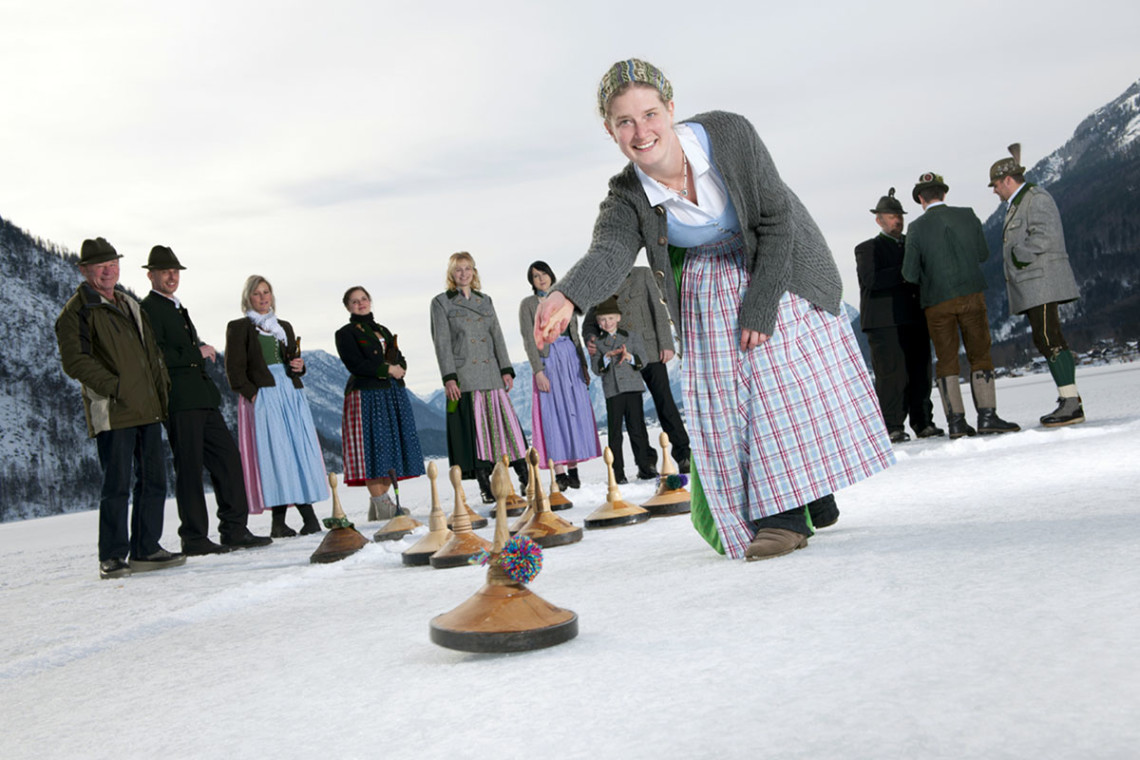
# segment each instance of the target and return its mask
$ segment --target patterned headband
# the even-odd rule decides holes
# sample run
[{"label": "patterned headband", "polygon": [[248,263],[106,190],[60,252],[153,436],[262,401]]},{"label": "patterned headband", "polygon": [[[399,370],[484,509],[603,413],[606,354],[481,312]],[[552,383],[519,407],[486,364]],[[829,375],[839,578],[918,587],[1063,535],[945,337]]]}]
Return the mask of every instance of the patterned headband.
[{"label": "patterned headband", "polygon": [[619,89],[628,84],[635,83],[645,84],[656,89],[666,103],[673,99],[672,85],[659,69],[647,62],[639,59],[628,59],[614,64],[602,78],[598,93],[598,107],[602,116],[606,117],[606,108],[609,101]]}]

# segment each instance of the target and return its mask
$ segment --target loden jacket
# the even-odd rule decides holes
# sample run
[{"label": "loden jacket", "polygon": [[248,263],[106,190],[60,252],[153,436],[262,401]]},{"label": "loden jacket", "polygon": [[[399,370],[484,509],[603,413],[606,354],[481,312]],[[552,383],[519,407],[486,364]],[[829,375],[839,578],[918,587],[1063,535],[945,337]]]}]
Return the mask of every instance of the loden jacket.
[{"label": "loden jacket", "polygon": [[[591,359],[593,370],[602,380],[604,394],[607,399],[628,392],[641,393],[645,391],[645,385],[639,372],[644,367],[645,347],[638,335],[619,328],[613,335],[601,334],[596,341],[597,352]],[[607,367],[605,363],[605,354],[624,345],[633,356],[633,361],[618,363],[612,360]]]},{"label": "loden jacket", "polygon": [[161,350],[171,381],[168,409],[170,414],[193,409],[220,409],[221,395],[216,385],[206,372],[205,365],[207,360],[202,357],[200,347],[203,343],[200,339],[186,309],[177,305],[170,299],[153,291],[142,300],[141,305],[149,318],[158,346]]},{"label": "loden jacket", "polygon": [[1003,232],[1003,265],[1011,314],[1020,314],[1033,307],[1049,303],[1066,303],[1079,298],[1079,289],[1072,271],[1065,244],[1061,217],[1055,202],[1048,192],[1031,183],[1027,183],[1010,201],[1005,218]]},{"label": "loden jacket", "polygon": [[[661,285],[648,267],[638,266],[633,268],[615,294],[617,302],[622,314],[622,326],[629,332],[637,334],[643,342],[646,350],[645,364],[659,363],[661,350],[675,351],[671,324]],[[590,306],[583,319],[582,333],[585,339],[596,338],[602,333],[596,322],[595,306]]]},{"label": "loden jacket", "polygon": [[105,300],[84,281],[64,306],[55,323],[55,328],[63,371],[80,382],[89,437],[108,431],[162,422],[166,419],[170,380],[149,321],[138,302],[124,292],[116,291],[115,304]]},{"label": "loden jacket", "polygon": [[394,383],[403,388],[405,380],[390,377],[388,373],[390,365],[396,364],[406,370],[407,366],[406,359],[398,348],[396,337],[384,325],[374,324],[370,315],[365,319],[353,315],[351,321],[336,332],[335,341],[338,354],[350,373],[345,389],[346,395],[355,390],[383,389]]},{"label": "loden jacket", "polygon": [[515,376],[491,297],[473,289],[469,298],[464,298],[458,290],[450,290],[436,296],[431,303],[431,329],[437,360],[443,382],[457,380],[461,392],[504,389],[503,375]]},{"label": "loden jacket", "polygon": [[959,297],[985,291],[987,285],[979,264],[988,258],[989,253],[981,223],[971,208],[940,204],[929,207],[909,227],[901,274],[907,281],[918,284],[920,291],[920,304],[925,308]]},{"label": "loden jacket", "polygon": [[902,268],[906,236],[899,241],[883,233],[874,238],[860,243],[855,249],[857,275],[860,288],[860,323],[862,331],[926,321],[919,300],[919,288],[902,277]]},{"label": "loden jacket", "polygon": [[[276,381],[269,369],[262,352],[256,327],[246,316],[227,323],[225,358],[227,380],[234,391],[251,401],[261,387],[276,386]],[[277,319],[287,336],[286,344],[279,343],[286,373],[291,379],[295,388],[304,388],[300,377],[306,372],[294,373],[285,357],[292,355],[287,346],[295,345],[295,335],[289,322]]]}]

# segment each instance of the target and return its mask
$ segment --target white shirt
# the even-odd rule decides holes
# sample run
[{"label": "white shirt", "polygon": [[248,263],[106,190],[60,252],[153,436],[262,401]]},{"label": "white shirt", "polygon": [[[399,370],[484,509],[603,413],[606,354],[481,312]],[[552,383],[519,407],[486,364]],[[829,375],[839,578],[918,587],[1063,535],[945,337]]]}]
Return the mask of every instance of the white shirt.
[{"label": "white shirt", "polygon": [[707,155],[690,126],[686,124],[677,124],[674,129],[688,162],[699,205],[680,195],[648,175],[635,165],[636,170],[650,204],[654,206],[663,205],[679,223],[691,225],[705,225],[717,219],[723,214],[728,202],[726,189],[712,167]]}]

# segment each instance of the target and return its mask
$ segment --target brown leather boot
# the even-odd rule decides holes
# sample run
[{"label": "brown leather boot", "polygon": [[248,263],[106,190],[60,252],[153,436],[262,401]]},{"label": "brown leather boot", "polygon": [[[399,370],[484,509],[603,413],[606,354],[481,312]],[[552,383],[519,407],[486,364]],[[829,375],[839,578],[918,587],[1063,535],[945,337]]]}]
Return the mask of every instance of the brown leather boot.
[{"label": "brown leather boot", "polygon": [[764,528],[757,531],[745,554],[746,561],[758,561],[782,556],[805,547],[808,542],[808,536],[793,531],[780,528]]}]

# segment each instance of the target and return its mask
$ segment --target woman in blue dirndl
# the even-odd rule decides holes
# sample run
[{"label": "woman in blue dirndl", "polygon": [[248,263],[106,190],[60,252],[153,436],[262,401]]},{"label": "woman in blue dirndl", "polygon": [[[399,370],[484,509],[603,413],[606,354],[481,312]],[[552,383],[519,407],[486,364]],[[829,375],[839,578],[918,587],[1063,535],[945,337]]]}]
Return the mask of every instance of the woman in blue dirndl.
[{"label": "woman in blue dirndl", "polygon": [[256,514],[267,508],[272,510],[271,538],[295,536],[297,532],[285,524],[288,506],[296,506],[303,519],[302,534],[321,532],[321,526],[311,504],[330,498],[323,457],[301,378],[306,372],[292,325],[277,318],[275,299],[271,285],[264,277],[253,275],[246,280],[242,295],[243,318],[227,323],[225,356],[227,377],[232,389],[239,394],[238,421],[240,450],[250,511]]},{"label": "woman in blue dirndl", "polygon": [[731,557],[758,560],[781,556],[806,546],[816,527],[825,527],[839,519],[832,493],[882,470],[894,461],[887,433],[841,299],[842,286],[837,267],[820,231],[796,195],[786,186],[752,125],[740,115],[712,111],[674,125],[672,87],[660,70],[644,61],[632,59],[615,63],[601,81],[597,100],[606,129],[631,163],[613,178],[597,219],[590,251],[555,287],[536,315],[535,333],[538,346],[558,336],[574,313],[615,292],[644,246],[652,268],[675,286],[665,288],[666,302],[684,345],[683,373],[685,408],[692,445],[693,524],[715,549]]},{"label": "woman in blue dirndl", "polygon": [[398,348],[396,336],[373,318],[371,295],[361,285],[346,290],[342,302],[351,315],[349,323],[338,330],[335,336],[337,352],[350,374],[346,383],[342,432],[342,445],[345,483],[349,486],[366,486],[370,495],[369,519],[387,519],[396,516],[397,506],[387,494],[392,484],[389,473],[394,470],[397,481],[424,475],[424,465],[411,403],[403,380],[407,367],[406,359]]}]

